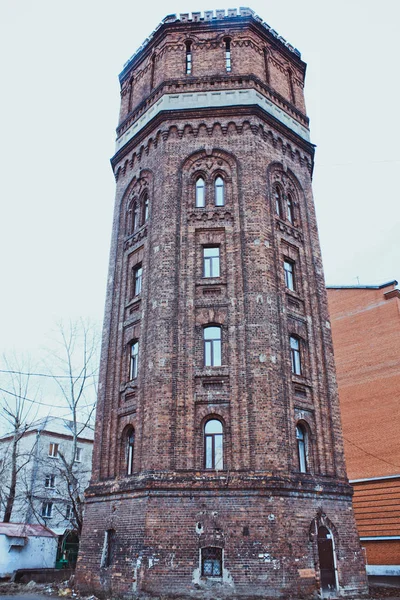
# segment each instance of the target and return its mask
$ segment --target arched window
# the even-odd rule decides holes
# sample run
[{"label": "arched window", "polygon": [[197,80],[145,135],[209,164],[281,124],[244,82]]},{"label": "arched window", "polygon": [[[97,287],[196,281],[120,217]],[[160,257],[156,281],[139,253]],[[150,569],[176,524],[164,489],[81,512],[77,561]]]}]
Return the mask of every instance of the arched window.
[{"label": "arched window", "polygon": [[307,468],[307,433],[306,429],[302,424],[298,424],[296,428],[297,451],[298,453],[298,463],[299,469],[301,473],[306,473],[308,469]]},{"label": "arched window", "polygon": [[290,193],[288,193],[286,198],[287,208],[287,218],[289,222],[293,224],[294,220],[294,211],[292,198]]},{"label": "arched window", "polygon": [[135,440],[135,436],[134,429],[130,428],[127,432],[126,439],[126,471],[127,475],[132,475],[133,471],[134,446]]},{"label": "arched window", "polygon": [[224,199],[224,181],[222,177],[218,176],[215,180],[215,206],[224,206],[225,202]]},{"label": "arched window", "polygon": [[221,327],[217,326],[208,326],[203,329],[204,349],[204,366],[221,366],[222,362],[221,349]]},{"label": "arched window", "polygon": [[199,177],[196,181],[196,207],[205,207],[205,183],[203,178]]},{"label": "arched window", "polygon": [[227,72],[231,72],[231,41],[228,37],[225,40],[225,62],[226,70]]},{"label": "arched window", "polygon": [[204,465],[206,469],[221,470],[223,469],[223,427],[221,422],[216,419],[211,419],[206,422],[204,429]]},{"label": "arched window", "polygon": [[290,336],[290,343],[291,361],[292,373],[298,375],[302,374],[301,356],[300,349],[300,339],[296,336]]},{"label": "arched window", "polygon": [[144,197],[143,196],[142,215],[142,224],[146,223],[148,219],[149,213],[149,201],[148,196],[146,193]]},{"label": "arched window", "polygon": [[139,345],[139,340],[131,341],[130,347],[130,351],[129,374],[129,379],[132,380],[137,378],[138,372]]},{"label": "arched window", "polygon": [[283,217],[282,204],[282,197],[281,192],[279,187],[275,187],[274,189],[274,193],[275,205],[276,214],[281,218]]},{"label": "arched window", "polygon": [[191,51],[192,42],[187,40],[186,45],[186,74],[190,75],[192,72],[192,49]]}]

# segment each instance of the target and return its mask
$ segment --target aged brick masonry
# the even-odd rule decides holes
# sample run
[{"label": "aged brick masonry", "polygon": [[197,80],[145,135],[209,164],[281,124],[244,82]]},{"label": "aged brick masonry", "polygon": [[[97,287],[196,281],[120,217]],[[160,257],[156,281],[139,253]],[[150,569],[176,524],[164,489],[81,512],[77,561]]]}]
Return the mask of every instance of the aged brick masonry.
[{"label": "aged brick masonry", "polygon": [[352,511],[351,492],[346,476],[328,311],[311,185],[314,149],[310,142],[303,92],[305,65],[297,51],[249,9],[169,15],[128,62],[121,73],[121,110],[116,153],[112,160],[117,186],[104,331],[92,482],[88,494],[77,579],[80,589],[117,595],[166,594],[193,597],[263,597],[325,593],[349,596],[366,592],[364,564]]}]

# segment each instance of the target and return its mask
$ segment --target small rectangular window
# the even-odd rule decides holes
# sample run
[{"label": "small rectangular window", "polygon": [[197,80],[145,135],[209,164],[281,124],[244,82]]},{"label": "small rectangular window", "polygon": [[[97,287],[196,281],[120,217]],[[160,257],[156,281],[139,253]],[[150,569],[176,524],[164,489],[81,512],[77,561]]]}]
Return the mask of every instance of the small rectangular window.
[{"label": "small rectangular window", "polygon": [[55,487],[56,481],[56,476],[54,475],[46,475],[45,480],[45,488],[52,489],[56,488]]},{"label": "small rectangular window", "polygon": [[58,458],[59,444],[55,443],[50,443],[49,446],[49,451],[48,456],[54,458]]},{"label": "small rectangular window", "polygon": [[189,41],[187,42],[186,43],[186,74],[190,75],[192,72],[192,59],[191,42]]},{"label": "small rectangular window", "polygon": [[219,246],[215,246],[211,247],[203,247],[203,277],[207,278],[220,277],[220,250]]},{"label": "small rectangular window", "polygon": [[76,449],[75,462],[81,462],[82,458],[82,448],[78,447]]},{"label": "small rectangular window", "polygon": [[65,516],[66,519],[70,519],[72,515],[72,509],[71,505],[68,504],[66,507],[66,511]]},{"label": "small rectangular window", "polygon": [[222,577],[222,548],[209,547],[207,548],[201,548],[201,566],[202,576],[209,577]]},{"label": "small rectangular window", "polygon": [[52,516],[53,503],[51,502],[44,502],[42,505],[42,509],[41,516],[45,518],[51,518]]},{"label": "small rectangular window", "polygon": [[285,284],[288,289],[294,291],[295,289],[295,278],[294,265],[293,261],[286,259],[285,258],[284,263],[284,268]]}]

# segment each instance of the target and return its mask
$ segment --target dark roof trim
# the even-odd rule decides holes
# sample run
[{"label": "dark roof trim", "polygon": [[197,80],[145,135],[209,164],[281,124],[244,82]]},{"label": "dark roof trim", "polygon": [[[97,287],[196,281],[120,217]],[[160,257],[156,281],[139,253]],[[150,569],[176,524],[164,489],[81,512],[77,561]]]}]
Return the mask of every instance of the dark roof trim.
[{"label": "dark roof trim", "polygon": [[380,285],[359,285],[343,286],[327,285],[326,288],[329,289],[381,289],[389,286],[390,285],[398,285],[398,281],[397,280],[394,280],[387,282]]}]

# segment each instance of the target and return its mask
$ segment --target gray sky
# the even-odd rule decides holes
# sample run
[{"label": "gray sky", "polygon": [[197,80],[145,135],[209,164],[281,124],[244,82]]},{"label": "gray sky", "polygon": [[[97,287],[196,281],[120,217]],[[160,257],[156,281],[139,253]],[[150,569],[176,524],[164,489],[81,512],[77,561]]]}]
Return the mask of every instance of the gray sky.
[{"label": "gray sky", "polygon": [[[109,162],[113,152],[119,105],[119,86],[117,76],[123,65],[166,14],[233,7],[231,3],[204,4],[202,0],[179,0],[170,3],[155,1],[146,6],[133,0],[2,0],[0,30],[2,87],[0,122],[1,175],[0,191],[3,208],[0,226],[2,297],[0,316],[1,352],[12,347],[37,352],[56,319],[84,316],[102,320],[115,184]],[[268,1],[254,0],[248,5],[301,52],[307,64],[306,95],[312,140],[317,146],[314,189],[327,284],[340,284],[379,283],[398,277],[400,203],[397,176],[400,162],[400,129],[397,111],[400,93],[399,75],[398,28],[400,9],[399,0],[335,0],[282,0]]]}]

